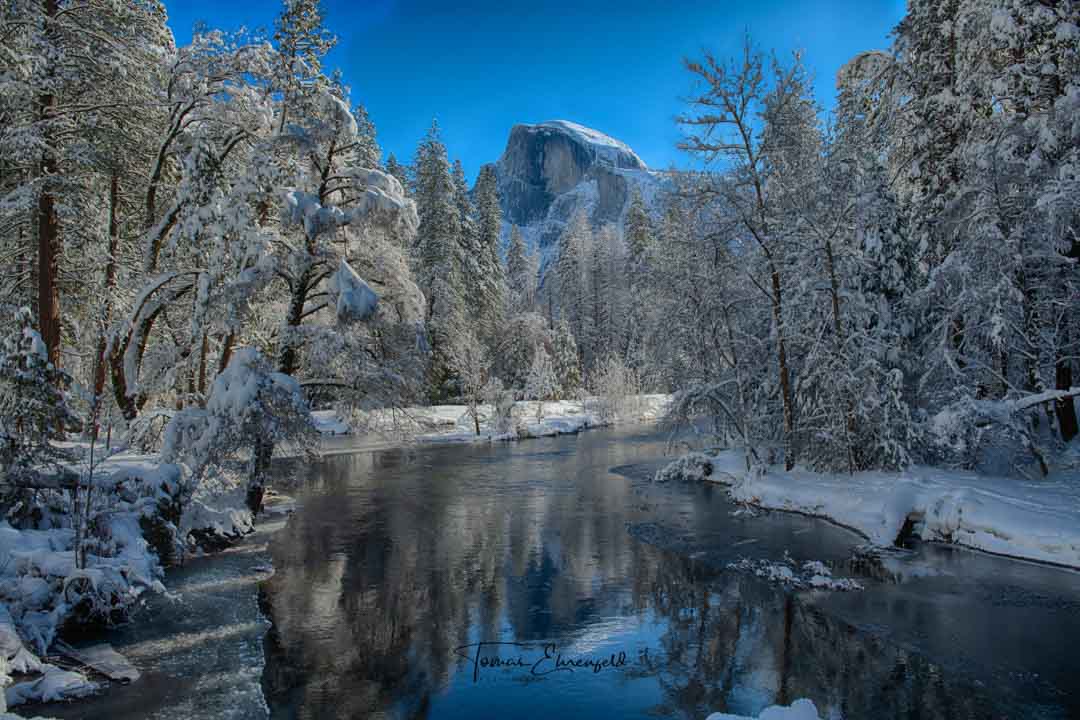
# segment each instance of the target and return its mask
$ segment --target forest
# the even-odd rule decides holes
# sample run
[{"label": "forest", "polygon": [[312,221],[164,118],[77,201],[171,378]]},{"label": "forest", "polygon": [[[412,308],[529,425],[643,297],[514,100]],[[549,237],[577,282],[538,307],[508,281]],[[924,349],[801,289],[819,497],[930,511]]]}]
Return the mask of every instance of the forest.
[{"label": "forest", "polygon": [[[746,469],[777,467],[846,474],[927,466],[1041,478],[1060,466],[1077,434],[1080,278],[1080,3],[1043,0],[911,0],[888,49],[859,53],[842,67],[828,111],[815,96],[804,57],[772,54],[747,35],[742,53],[728,59],[705,51],[684,61],[688,96],[677,122],[689,168],[665,170],[659,197],[633,196],[619,222],[599,224],[583,209],[567,222],[550,263],[504,216],[495,166],[486,164],[471,183],[434,122],[409,159],[385,155],[362,99],[324,59],[338,41],[317,0],[286,0],[266,34],[198,28],[190,44],[177,46],[159,0],[3,0],[0,9],[0,493],[4,532],[63,530],[87,599],[51,605],[52,618],[16,616],[21,635],[45,651],[61,618],[110,616],[127,603],[124,587],[155,583],[157,560],[131,571],[142,536],[164,564],[224,512],[211,498],[239,491],[251,513],[260,511],[276,456],[317,456],[320,438],[311,412],[330,410],[359,424],[374,413],[451,403],[469,408],[480,435],[480,413],[510,415],[514,402],[672,394],[668,420],[741,452]],[[153,459],[120,478],[97,469],[123,451]],[[111,590],[91,577],[95,570],[119,573]],[[23,591],[0,585],[5,600]]]}]

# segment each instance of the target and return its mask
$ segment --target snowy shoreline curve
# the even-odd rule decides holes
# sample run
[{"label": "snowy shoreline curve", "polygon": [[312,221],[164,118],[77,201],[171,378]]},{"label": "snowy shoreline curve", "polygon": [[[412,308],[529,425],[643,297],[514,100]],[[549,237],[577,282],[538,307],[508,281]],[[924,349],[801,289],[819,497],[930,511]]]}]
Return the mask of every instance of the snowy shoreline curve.
[{"label": "snowy shoreline curve", "polygon": [[996,555],[1080,571],[1080,486],[1064,477],[1033,481],[917,466],[902,472],[861,472],[850,475],[816,473],[799,467],[792,471],[747,472],[743,455],[737,451],[724,451],[716,454],[692,453],[670,463],[656,474],[656,481],[684,480],[713,482],[725,486],[733,500],[769,509],[818,517],[851,530],[878,546],[893,546],[903,533],[926,541],[955,545]]}]

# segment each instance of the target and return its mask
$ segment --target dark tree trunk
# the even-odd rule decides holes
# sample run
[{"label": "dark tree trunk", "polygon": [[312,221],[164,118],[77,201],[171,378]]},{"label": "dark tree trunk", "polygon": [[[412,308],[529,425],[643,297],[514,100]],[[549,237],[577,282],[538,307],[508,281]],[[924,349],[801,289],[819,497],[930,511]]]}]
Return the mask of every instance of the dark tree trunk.
[{"label": "dark tree trunk", "polygon": [[273,443],[264,439],[260,439],[253,448],[246,494],[246,504],[250,511],[256,515],[262,511],[265,492],[265,479],[271,463],[274,447]]},{"label": "dark tree trunk", "polygon": [[793,469],[796,461],[796,449],[794,435],[794,417],[789,369],[787,359],[783,320],[782,293],[779,273],[774,266],[771,273],[772,293],[772,306],[777,335],[777,348],[780,380],[783,404],[785,443],[785,468],[789,471]]},{"label": "dark tree trunk", "polygon": [[[42,186],[39,197],[37,215],[38,237],[38,304],[40,332],[47,349],[49,361],[59,367],[61,325],[60,300],[58,284],[59,248],[59,232],[52,179],[56,172],[56,163],[47,124],[46,125],[43,155],[40,168]],[[51,118],[57,101],[53,94],[47,93],[39,97],[41,120],[47,123]],[[44,0],[44,10],[47,17],[47,33],[53,34],[52,24],[58,11],[57,0]]]},{"label": "dark tree trunk", "polygon": [[[1062,438],[1065,442],[1069,442],[1080,433],[1073,397],[1055,400],[1055,411]],[[1073,376],[1071,362],[1068,358],[1059,357],[1055,368],[1056,390],[1069,390],[1073,383]]]},{"label": "dark tree trunk", "polygon": [[[101,322],[97,347],[94,360],[93,383],[94,399],[101,398],[104,392],[108,359],[106,355],[107,344],[106,337],[112,317],[112,305],[116,284],[116,271],[119,257],[119,173],[114,170],[110,180],[109,205],[109,228],[108,251],[104,274]],[[98,431],[98,419],[94,418],[93,434],[96,438]]]}]

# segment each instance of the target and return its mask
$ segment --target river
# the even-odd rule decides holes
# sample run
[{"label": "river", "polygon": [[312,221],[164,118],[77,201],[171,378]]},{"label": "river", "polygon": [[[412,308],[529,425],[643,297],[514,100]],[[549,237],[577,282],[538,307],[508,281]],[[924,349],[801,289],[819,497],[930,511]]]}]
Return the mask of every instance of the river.
[{"label": "river", "polygon": [[[1080,718],[1080,574],[934,545],[867,558],[857,535],[819,520],[783,513],[749,513],[732,505],[721,486],[651,482],[652,472],[665,461],[668,438],[655,428],[634,428],[506,444],[420,447],[333,455],[314,465],[284,464],[280,470],[294,482],[298,509],[283,528],[265,527],[232,551],[172,571],[167,583],[175,597],[153,599],[132,624],[107,638],[144,670],[144,679],[75,705],[34,709],[57,717],[344,718],[703,718],[711,711],[754,714],[770,704],[808,696],[821,710],[842,718]],[[790,592],[726,566],[742,558],[779,560],[787,551],[795,562],[818,560],[864,584],[862,592]]]}]

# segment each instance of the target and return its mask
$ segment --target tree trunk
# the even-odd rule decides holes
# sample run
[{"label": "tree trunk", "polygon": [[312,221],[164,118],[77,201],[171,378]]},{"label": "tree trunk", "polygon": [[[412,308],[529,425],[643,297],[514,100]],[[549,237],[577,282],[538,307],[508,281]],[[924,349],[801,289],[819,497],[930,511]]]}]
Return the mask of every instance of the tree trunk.
[{"label": "tree trunk", "polygon": [[227,367],[230,361],[235,343],[235,333],[231,332],[225,337],[219,359],[217,372],[220,373]]},{"label": "tree trunk", "polygon": [[794,438],[794,419],[789,368],[787,363],[786,346],[782,313],[782,293],[779,273],[774,266],[771,270],[772,296],[772,306],[777,335],[777,344],[779,371],[783,405],[785,441],[785,469],[789,471],[793,469],[796,461],[796,452]]},{"label": "tree trunk", "polygon": [[206,403],[205,392],[206,394],[207,368],[207,358],[209,350],[209,340],[205,331],[202,336],[202,341],[200,347],[200,352],[198,372],[198,376],[197,393],[199,397],[199,403],[201,407],[205,407]]},{"label": "tree trunk", "polygon": [[[112,305],[116,284],[116,272],[119,250],[119,219],[118,215],[119,173],[115,170],[111,173],[109,199],[109,220],[108,257],[105,264],[101,318],[101,324],[94,361],[93,380],[93,390],[95,401],[103,396],[106,377],[107,358],[106,354],[107,344],[106,337],[112,317]],[[92,431],[95,438],[98,432],[98,420],[95,416]]]},{"label": "tree trunk", "polygon": [[[1080,433],[1073,397],[1055,400],[1054,406],[1062,438],[1065,442],[1069,442]],[[1068,358],[1061,357],[1059,349],[1059,355],[1055,367],[1056,390],[1069,390],[1072,386],[1073,376],[1071,362]]]},{"label": "tree trunk", "polygon": [[273,442],[263,439],[259,439],[252,451],[246,495],[246,504],[254,516],[262,511],[265,492],[265,478],[271,463],[274,447]]},{"label": "tree trunk", "polygon": [[[38,303],[40,332],[47,349],[49,361],[59,368],[59,357],[61,326],[60,301],[58,284],[59,246],[59,229],[51,180],[56,172],[56,163],[49,131],[46,123],[43,141],[44,147],[40,170],[42,187],[39,196],[37,216],[38,234]],[[41,120],[47,123],[51,117],[56,103],[55,95],[46,92],[39,99]],[[57,0],[44,0],[44,9],[47,19],[46,32],[50,35],[54,33],[52,25],[58,11]]]},{"label": "tree trunk", "polygon": [[303,318],[303,311],[308,291],[308,285],[313,271],[309,268],[303,271],[292,287],[292,294],[286,317],[279,355],[279,372],[288,375],[293,375],[299,366],[299,352],[291,333],[293,329],[300,326]]},{"label": "tree trunk", "polygon": [[[293,329],[301,325],[312,272],[310,267],[303,271],[292,287],[292,292],[284,326],[279,354],[278,371],[287,375],[293,375],[299,367],[299,353],[294,341],[290,336]],[[247,505],[253,514],[261,512],[266,483],[266,477],[271,464],[274,448],[274,442],[260,437],[253,449],[249,472],[246,497]]]}]

